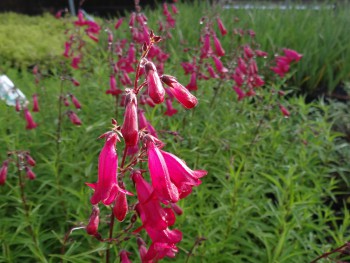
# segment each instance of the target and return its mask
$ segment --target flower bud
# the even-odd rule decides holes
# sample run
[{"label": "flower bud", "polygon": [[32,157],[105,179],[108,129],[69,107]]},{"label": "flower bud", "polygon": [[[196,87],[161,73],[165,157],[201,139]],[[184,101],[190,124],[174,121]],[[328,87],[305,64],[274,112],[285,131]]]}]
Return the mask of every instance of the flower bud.
[{"label": "flower bud", "polygon": [[30,130],[28,129],[33,129],[37,127],[37,125],[34,121],[28,109],[26,107],[24,110],[24,115],[27,123],[26,128],[26,129]]},{"label": "flower bud", "polygon": [[35,160],[28,154],[26,154],[26,159],[27,163],[31,166],[35,166],[36,164]]},{"label": "flower bud", "polygon": [[70,118],[70,120],[73,124],[78,126],[82,124],[81,120],[79,118],[76,114],[75,112],[71,111],[70,111],[67,113],[69,118]]},{"label": "flower bud", "polygon": [[0,185],[4,185],[6,181],[8,168],[8,161],[4,161],[1,168],[0,169]]},{"label": "flower bud", "polygon": [[131,253],[128,252],[124,250],[122,250],[119,255],[120,257],[120,262],[123,263],[131,263],[130,259],[128,257]]},{"label": "flower bud", "polygon": [[137,144],[138,140],[138,129],[137,108],[137,99],[136,95],[133,90],[128,89],[127,92],[126,98],[125,100],[126,108],[124,116],[124,122],[121,131],[127,146],[134,146]]},{"label": "flower bud", "polygon": [[155,65],[151,62],[147,62],[145,65],[145,71],[147,80],[149,97],[153,100],[154,103],[159,104],[163,102],[164,101],[165,91],[163,87],[157,72]]},{"label": "flower bud", "polygon": [[[125,193],[119,191],[117,194],[113,209],[113,213],[117,220],[121,222],[125,219],[128,209],[128,205],[126,195]],[[124,188],[125,190],[125,187]]]},{"label": "flower bud", "polygon": [[27,178],[30,180],[34,180],[36,177],[35,173],[28,167],[25,167]]},{"label": "flower bud", "polygon": [[86,227],[86,232],[90,235],[94,236],[98,234],[99,218],[100,211],[98,207],[99,206],[93,206],[92,213],[91,213],[88,225]]},{"label": "flower bud", "polygon": [[72,94],[70,94],[71,100],[74,105],[76,109],[81,109],[81,105],[77,98]]}]

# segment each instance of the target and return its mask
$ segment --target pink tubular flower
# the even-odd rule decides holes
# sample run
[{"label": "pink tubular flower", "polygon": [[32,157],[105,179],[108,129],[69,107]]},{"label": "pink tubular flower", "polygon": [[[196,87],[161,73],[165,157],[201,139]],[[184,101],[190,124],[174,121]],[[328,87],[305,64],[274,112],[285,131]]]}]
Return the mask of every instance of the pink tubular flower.
[{"label": "pink tubular flower", "polygon": [[280,110],[284,117],[288,118],[290,116],[290,112],[282,105],[280,104],[279,106]]},{"label": "pink tubular flower", "polygon": [[71,100],[74,105],[76,109],[81,109],[81,105],[77,98],[72,94],[70,94]]},{"label": "pink tubular flower", "polygon": [[167,98],[166,101],[166,113],[165,111],[164,115],[171,116],[177,113],[178,112],[177,109],[173,108],[172,101],[171,99]]},{"label": "pink tubular flower", "polygon": [[216,51],[216,55],[219,57],[224,56],[225,54],[225,50],[223,49],[221,44],[219,40],[216,36],[216,35],[213,36],[215,51]]},{"label": "pink tubular flower", "polygon": [[26,161],[30,166],[35,166],[36,164],[35,160],[28,154],[25,155]]},{"label": "pink tubular flower", "polygon": [[220,31],[222,35],[223,36],[227,34],[227,31],[220,18],[218,16],[217,21],[217,23]]},{"label": "pink tubular flower", "polygon": [[177,187],[171,182],[169,172],[163,156],[152,140],[148,140],[146,144],[148,157],[148,166],[152,180],[152,184],[155,190],[158,197],[163,203],[176,202],[179,200],[179,193]]},{"label": "pink tubular flower", "polygon": [[124,115],[124,122],[121,129],[122,134],[124,139],[127,146],[134,146],[137,144],[138,140],[138,133],[139,127],[138,129],[137,108],[137,99],[136,95],[133,90],[129,89],[126,90],[125,107],[126,109]]},{"label": "pink tubular flower", "polygon": [[147,227],[158,230],[164,230],[170,225],[168,221],[169,216],[168,216],[166,211],[159,202],[155,192],[152,186],[144,179],[139,171],[134,171],[132,174],[132,180],[134,181],[139,201],[136,207],[136,209],[140,217],[143,224],[141,228]]},{"label": "pink tubular flower", "polygon": [[260,50],[255,50],[255,52],[256,56],[261,57],[267,57],[268,55],[268,53]]},{"label": "pink tubular flower", "polygon": [[77,116],[75,112],[71,111],[68,111],[67,113],[69,118],[72,123],[73,124],[78,126],[82,125],[82,123],[78,116]]},{"label": "pink tubular flower", "polygon": [[117,220],[121,222],[125,219],[128,209],[128,205],[126,195],[125,193],[119,191],[117,194],[113,208],[113,214],[117,219]]},{"label": "pink tubular flower", "polygon": [[242,90],[239,86],[234,86],[233,88],[234,90],[238,96],[238,101],[242,100],[245,96],[244,92]]},{"label": "pink tubular flower", "polygon": [[169,89],[171,93],[185,108],[190,109],[196,106],[198,102],[196,97],[191,94],[186,88],[177,81],[175,77],[170,76],[166,75],[163,75],[161,79],[165,84],[169,86]]},{"label": "pink tubular flower", "polygon": [[247,46],[244,46],[244,53],[245,57],[249,59],[253,57],[254,55],[253,51],[252,50],[249,46],[245,45]]},{"label": "pink tubular flower", "polygon": [[115,26],[116,31],[121,25],[122,24],[124,19],[123,18],[119,18],[116,23]]},{"label": "pink tubular flower", "polygon": [[185,87],[189,90],[198,90],[197,83],[197,76],[196,72],[194,72],[191,74],[190,83]]},{"label": "pink tubular flower", "polygon": [[65,42],[65,50],[63,56],[67,58],[70,57],[70,53],[71,43],[69,42]]},{"label": "pink tubular flower", "polygon": [[79,80],[78,82],[76,79],[72,78],[71,80],[74,86],[80,86]]},{"label": "pink tubular flower", "polygon": [[163,102],[164,101],[165,91],[163,87],[157,72],[155,65],[151,62],[147,62],[145,65],[145,71],[147,79],[148,91],[149,96],[153,101],[154,103],[159,104]]},{"label": "pink tubular flower", "polygon": [[25,167],[27,178],[30,180],[34,180],[36,177],[35,173],[28,167]]},{"label": "pink tubular flower", "polygon": [[228,69],[224,67],[220,59],[214,56],[213,57],[213,58],[216,68],[219,73],[224,73],[228,72]]},{"label": "pink tubular flower", "polygon": [[283,51],[285,55],[290,61],[290,62],[294,61],[297,62],[304,56],[300,54],[294,50],[290,49],[283,49]]},{"label": "pink tubular flower", "polygon": [[32,96],[33,102],[33,107],[32,111],[34,112],[38,112],[40,111],[38,102],[38,98],[37,94],[35,94]]},{"label": "pink tubular flower", "polygon": [[22,107],[21,108],[21,103],[19,99],[17,98],[16,100],[15,109],[18,113],[20,111]]},{"label": "pink tubular flower", "polygon": [[111,94],[113,96],[117,96],[123,92],[123,91],[117,88],[115,76],[113,75],[111,75],[110,78],[110,89],[106,91],[106,94]]},{"label": "pink tubular flower", "polygon": [[8,168],[8,161],[4,161],[0,169],[0,185],[4,185],[6,181]]},{"label": "pink tubular flower", "polygon": [[26,128],[26,129],[31,130],[29,129],[33,129],[37,127],[37,125],[34,121],[28,109],[26,107],[24,110],[24,115],[27,123]]},{"label": "pink tubular flower", "polygon": [[72,58],[71,66],[75,69],[78,69],[79,68],[79,64],[81,60],[81,58],[79,55]]},{"label": "pink tubular flower", "polygon": [[128,256],[132,253],[130,253],[124,250],[122,250],[119,255],[120,257],[120,262],[123,263],[131,263],[131,262]]},{"label": "pink tubular flower", "polygon": [[98,171],[98,179],[97,183],[86,183],[89,187],[95,190],[93,195],[90,200],[92,205],[95,205],[101,202],[105,205],[110,205],[116,198],[118,191],[125,192],[118,185],[117,180],[118,158],[115,147],[116,143],[119,139],[117,134],[114,132],[107,132],[100,137],[105,139],[105,144],[101,151],[99,156]]},{"label": "pink tubular flower", "polygon": [[98,235],[99,217],[100,211],[97,205],[94,205],[92,209],[92,213],[91,213],[88,225],[86,227],[86,232],[90,235],[94,236]]},{"label": "pink tubular flower", "polygon": [[144,113],[144,110],[140,109],[138,109],[138,118],[139,128],[140,130],[143,129],[147,130],[151,135],[157,138],[158,136],[155,129],[154,128],[147,120]]},{"label": "pink tubular flower", "polygon": [[181,199],[185,197],[191,193],[193,186],[197,186],[202,183],[199,179],[207,174],[207,171],[203,170],[192,170],[187,166],[185,162],[174,155],[165,151],[159,150],[161,154],[164,159],[166,166],[169,172],[170,179],[176,186],[179,193],[179,198]]}]

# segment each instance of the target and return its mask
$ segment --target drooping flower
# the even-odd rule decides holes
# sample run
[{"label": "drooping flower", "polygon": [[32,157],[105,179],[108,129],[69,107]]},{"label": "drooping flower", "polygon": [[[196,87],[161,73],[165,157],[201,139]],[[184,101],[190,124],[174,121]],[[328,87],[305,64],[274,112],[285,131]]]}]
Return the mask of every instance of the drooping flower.
[{"label": "drooping flower", "polygon": [[0,169],[0,185],[4,185],[6,181],[8,169],[8,161],[4,161]]},{"label": "drooping flower", "polygon": [[100,137],[105,139],[105,144],[101,151],[99,156],[98,169],[98,181],[95,183],[86,183],[90,188],[94,189],[94,193],[90,200],[92,205],[95,205],[101,202],[105,205],[109,205],[115,201],[118,191],[121,191],[125,193],[129,193],[118,186],[117,180],[118,158],[116,150],[116,143],[119,139],[117,134],[114,132],[107,132]]},{"label": "drooping flower", "polygon": [[86,232],[90,235],[94,236],[98,235],[99,217],[100,211],[98,206],[96,205],[94,205],[92,209],[91,215],[90,216],[88,225],[86,227]]},{"label": "drooping flower", "polygon": [[197,83],[197,76],[196,72],[193,72],[191,75],[190,81],[188,85],[185,87],[189,90],[198,90]]},{"label": "drooping flower", "polygon": [[24,108],[24,115],[27,123],[26,128],[26,129],[31,130],[29,129],[33,129],[37,127],[37,125],[34,121],[28,109],[26,108]]},{"label": "drooping flower", "polygon": [[[128,209],[128,205],[127,201],[126,194],[120,191],[118,191],[113,208],[113,214],[117,219],[117,220],[121,222],[125,219]],[[125,189],[125,188],[126,187],[122,188]]]},{"label": "drooping flower", "polygon": [[237,94],[238,97],[238,101],[242,100],[245,96],[245,95],[242,89],[238,86],[234,86],[233,89]]},{"label": "drooping flower", "polygon": [[124,19],[123,18],[119,18],[116,23],[114,28],[117,30],[121,25],[122,24]]},{"label": "drooping flower", "polygon": [[227,34],[227,31],[223,23],[219,17],[217,19],[217,23],[220,31],[222,35],[223,36]]},{"label": "drooping flower", "polygon": [[179,193],[177,188],[172,181],[171,183],[169,172],[163,156],[160,151],[152,140],[148,140],[146,143],[148,158],[148,166],[152,180],[152,184],[155,190],[158,197],[163,203],[176,202],[179,200]]},{"label": "drooping flower", "polygon": [[112,96],[116,96],[122,93],[123,91],[121,89],[117,88],[115,76],[113,75],[111,75],[110,78],[110,89],[106,91],[106,94],[111,94]]},{"label": "drooping flower", "polygon": [[119,255],[120,257],[120,262],[123,263],[131,263],[131,262],[128,256],[132,253],[130,253],[124,250],[122,250]]},{"label": "drooping flower", "polygon": [[174,108],[172,104],[172,100],[169,98],[167,98],[166,101],[166,110],[164,114],[164,115],[171,116],[172,116],[178,112],[178,110]]},{"label": "drooping flower", "polygon": [[279,106],[280,110],[284,117],[288,118],[290,116],[290,112],[286,109],[288,108],[286,108],[282,105],[280,104]]},{"label": "drooping flower", "polygon": [[149,97],[153,100],[154,103],[159,104],[163,102],[164,101],[165,91],[163,87],[156,69],[155,65],[151,62],[147,62],[145,65],[145,71],[147,80],[148,90]]},{"label": "drooping flower", "polygon": [[198,102],[197,98],[189,92],[187,88],[186,88],[177,81],[175,77],[170,76],[166,75],[163,75],[161,79],[165,84],[169,86],[169,90],[171,93],[185,108],[190,109],[196,106]]},{"label": "drooping flower", "polygon": [[36,164],[35,160],[28,154],[25,155],[26,161],[30,166],[35,166]]},{"label": "drooping flower", "polygon": [[81,105],[77,98],[72,94],[70,94],[70,96],[71,100],[74,105],[76,109],[81,109]]},{"label": "drooping flower", "polygon": [[298,62],[303,56],[303,55],[298,53],[297,51],[290,49],[283,49],[283,51],[285,55],[291,62],[293,61]]},{"label": "drooping flower", "polygon": [[26,174],[28,179],[30,180],[34,180],[36,177],[35,173],[28,167],[25,167]]},{"label": "drooping flower", "polygon": [[71,56],[70,55],[71,43],[69,42],[65,42],[65,50],[63,56],[67,58]]},{"label": "drooping flower", "polygon": [[170,179],[172,183],[176,186],[179,194],[180,199],[185,197],[191,193],[193,186],[197,186],[202,183],[199,179],[207,174],[207,171],[203,170],[192,170],[187,166],[185,162],[176,156],[170,153],[166,152],[162,150],[159,150],[163,158],[164,158],[165,164],[169,172]]},{"label": "drooping flower", "polygon": [[153,136],[157,138],[158,137],[157,133],[155,129],[147,120],[144,113],[144,110],[140,109],[138,109],[138,117],[139,129],[145,129]]},{"label": "drooping flower", "polygon": [[127,88],[126,92],[125,105],[124,122],[122,126],[121,131],[123,135],[123,137],[127,146],[134,146],[137,144],[138,140],[138,130],[139,130],[138,126],[137,105],[137,99],[136,95],[133,90]]},{"label": "drooping flower", "polygon": [[222,73],[220,74],[228,72],[228,69],[225,67],[223,65],[220,59],[215,56],[211,57],[213,58],[215,66],[216,66],[217,72]]},{"label": "drooping flower", "polygon": [[69,118],[72,123],[73,124],[78,126],[82,125],[82,122],[81,121],[75,112],[71,111],[68,111],[67,114]]},{"label": "drooping flower", "polygon": [[225,55],[225,50],[223,49],[219,39],[215,36],[217,35],[213,35],[214,45],[216,53],[217,56],[220,57]]}]

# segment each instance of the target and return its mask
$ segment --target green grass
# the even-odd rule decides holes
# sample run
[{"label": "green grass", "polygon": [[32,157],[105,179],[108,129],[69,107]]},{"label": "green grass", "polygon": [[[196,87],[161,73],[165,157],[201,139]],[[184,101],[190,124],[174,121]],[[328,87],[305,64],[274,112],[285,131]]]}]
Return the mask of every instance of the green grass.
[{"label": "green grass", "polygon": [[[346,200],[341,199],[343,192],[348,191],[348,178],[350,167],[348,162],[349,144],[341,139],[342,134],[332,131],[333,121],[339,124],[339,107],[319,101],[306,104],[303,97],[292,96],[284,104],[291,110],[291,117],[287,119],[282,116],[273,97],[266,91],[261,89],[259,99],[249,99],[238,102],[231,83],[225,83],[221,88],[213,106],[209,106],[212,99],[214,82],[201,82],[197,94],[199,106],[190,112],[185,110],[175,103],[180,112],[171,118],[163,116],[164,105],[147,110],[147,116],[158,130],[177,131],[183,139],[179,140],[166,133],[161,133],[161,139],[166,143],[165,150],[175,154],[186,161],[190,168],[207,170],[208,174],[190,196],[179,203],[185,213],[178,217],[175,226],[183,232],[184,238],[179,245],[180,251],[175,259],[167,259],[163,262],[185,262],[187,255],[199,237],[206,238],[200,245],[195,247],[188,262],[308,262],[325,252],[345,243],[349,236],[349,213]],[[85,57],[94,68],[84,71],[74,71],[73,76],[81,82],[81,87],[75,87],[69,82],[64,82],[64,89],[75,94],[82,104],[82,109],[78,114],[83,122],[81,127],[72,126],[66,117],[63,122],[60,161],[57,165],[57,146],[55,141],[57,125],[57,99],[60,87],[58,69],[52,69],[52,75],[44,79],[37,88],[31,73],[7,67],[6,73],[27,96],[37,91],[42,112],[33,115],[40,127],[27,132],[21,115],[0,102],[0,161],[5,160],[7,151],[17,149],[28,149],[38,163],[34,170],[37,175],[36,181],[27,181],[25,187],[30,213],[26,218],[21,202],[14,164],[9,166],[9,177],[5,186],[0,187],[0,241],[1,245],[0,262],[58,262],[61,258],[67,262],[101,262],[107,246],[94,240],[81,229],[73,232],[65,248],[65,253],[61,253],[64,236],[71,227],[86,224],[91,211],[90,197],[92,192],[84,183],[96,181],[98,154],[104,142],[96,138],[111,127],[110,120],[115,117],[114,100],[103,92],[108,89],[109,73],[103,46],[89,46],[91,56]],[[195,6],[195,12],[183,4],[179,4],[181,15],[177,20],[179,24],[173,39],[166,44],[172,54],[165,71],[187,84],[188,78],[179,66],[184,57],[178,43],[180,34],[190,43],[196,43],[198,30],[183,25],[203,15],[204,6]],[[300,70],[307,67],[310,53],[291,44],[297,43],[298,33],[305,38],[306,32],[285,33],[282,37],[283,26],[264,17],[258,11],[247,16],[240,14],[242,24],[253,21],[252,27],[260,39],[269,36],[265,31],[270,30],[275,47],[286,46],[297,50],[304,55]],[[139,261],[135,236],[128,241],[112,247],[112,257],[122,249],[132,252],[131,259],[135,262]],[[99,231],[107,235],[108,209],[101,205],[101,225]],[[130,223],[131,213],[124,222],[116,225],[116,232],[120,231]],[[282,21],[281,17],[297,19],[274,10],[271,15],[276,15],[275,21]],[[150,24],[154,24],[160,11],[148,15]],[[228,28],[230,11],[226,11],[222,14]],[[126,180],[128,189],[135,192],[130,180]],[[28,225],[33,229],[35,240],[29,234]],[[299,22],[308,17],[298,13]],[[288,30],[296,29],[297,25],[289,24]],[[331,42],[330,35],[325,35],[326,43]],[[117,121],[122,124],[122,115],[118,114]],[[123,144],[117,145],[120,155]],[[136,198],[129,198],[130,203],[135,202]],[[314,43],[306,47],[312,50]]]}]

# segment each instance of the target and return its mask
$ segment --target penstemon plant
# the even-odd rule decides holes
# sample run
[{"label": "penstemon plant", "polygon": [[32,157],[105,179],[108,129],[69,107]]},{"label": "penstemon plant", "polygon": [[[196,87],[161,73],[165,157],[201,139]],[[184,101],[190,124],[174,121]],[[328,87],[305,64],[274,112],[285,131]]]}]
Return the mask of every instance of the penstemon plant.
[{"label": "penstemon plant", "polygon": [[[162,39],[151,31],[147,42],[143,44],[141,57],[137,64],[135,73],[134,88],[125,88],[125,110],[123,123],[119,125],[116,120],[112,121],[113,129],[99,136],[106,141],[99,155],[98,168],[98,178],[96,183],[86,183],[94,192],[90,200],[92,207],[92,211],[88,223],[85,227],[87,233],[101,242],[121,246],[122,242],[133,237],[139,246],[140,257],[142,262],[156,262],[165,257],[174,257],[178,250],[176,244],[182,240],[182,232],[177,229],[170,229],[174,224],[176,219],[175,214],[182,214],[181,209],[176,203],[190,194],[194,186],[198,186],[201,182],[200,178],[208,173],[204,170],[193,170],[188,167],[185,162],[176,156],[163,150],[164,144],[149,128],[138,108],[138,101],[142,90],[146,90],[147,94],[154,104],[160,104],[164,102],[166,93],[172,94],[187,110],[196,106],[198,101],[191,93],[172,76],[166,75],[159,75],[155,66],[147,57],[148,53],[156,43]],[[109,229],[106,234],[99,231],[100,215],[100,204],[109,208],[110,214]],[[124,221],[128,213],[132,214],[129,225],[120,232],[116,234],[114,230],[115,220]],[[116,149],[116,144],[121,144],[121,138],[124,142],[123,154],[120,163]],[[136,189],[136,194],[126,189],[127,177],[131,179]],[[121,262],[129,262],[129,252],[121,249],[120,254]],[[149,248],[141,237],[142,229],[146,232],[151,240]],[[137,196],[136,202],[128,205],[127,196]],[[106,262],[112,261],[109,245],[106,252]],[[135,229],[138,223],[139,217],[141,225]],[[130,155],[130,148],[134,149]],[[148,169],[144,169],[147,162]]]}]

